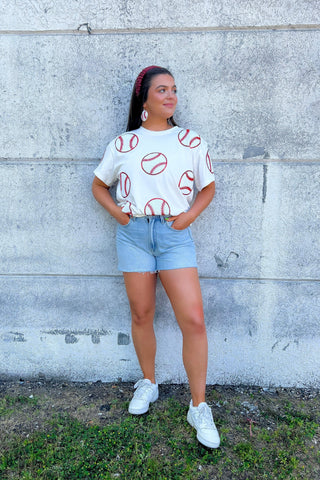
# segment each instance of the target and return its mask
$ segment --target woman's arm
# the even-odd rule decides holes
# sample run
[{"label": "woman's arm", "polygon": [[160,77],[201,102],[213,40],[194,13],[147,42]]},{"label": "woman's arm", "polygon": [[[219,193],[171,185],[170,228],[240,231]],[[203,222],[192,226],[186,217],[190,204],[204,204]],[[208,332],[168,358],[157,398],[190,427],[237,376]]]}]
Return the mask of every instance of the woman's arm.
[{"label": "woman's arm", "polygon": [[121,208],[115,203],[109,191],[110,187],[103,182],[97,177],[95,177],[92,184],[92,192],[94,197],[109,213],[112,216],[122,225],[128,224],[129,218],[127,214],[123,212]]},{"label": "woman's arm", "polygon": [[187,228],[201,213],[211,202],[215,194],[215,182],[212,182],[201,190],[197,195],[190,209],[186,212],[181,213],[177,216],[173,216],[169,219],[174,221],[173,228],[180,230]]}]

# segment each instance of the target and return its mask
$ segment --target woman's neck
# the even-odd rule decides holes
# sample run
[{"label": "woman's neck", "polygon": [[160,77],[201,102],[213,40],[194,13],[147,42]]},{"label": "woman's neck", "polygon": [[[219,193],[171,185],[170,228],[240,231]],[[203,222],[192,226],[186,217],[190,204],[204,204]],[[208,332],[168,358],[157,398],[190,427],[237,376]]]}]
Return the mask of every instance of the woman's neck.
[{"label": "woman's neck", "polygon": [[169,129],[173,128],[172,127],[168,122],[167,120],[166,120],[162,122],[156,121],[151,120],[153,119],[147,119],[146,121],[142,122],[142,127],[143,127],[149,130],[157,131],[161,131]]}]

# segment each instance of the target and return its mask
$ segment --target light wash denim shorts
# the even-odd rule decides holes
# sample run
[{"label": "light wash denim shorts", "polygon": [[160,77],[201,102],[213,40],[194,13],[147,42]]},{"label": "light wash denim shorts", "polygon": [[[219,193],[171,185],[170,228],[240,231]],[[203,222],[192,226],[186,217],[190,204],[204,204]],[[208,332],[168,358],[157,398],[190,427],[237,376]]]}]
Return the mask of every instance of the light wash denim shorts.
[{"label": "light wash denim shorts", "polygon": [[143,217],[130,217],[130,222],[125,226],[118,224],[117,231],[117,241],[118,269],[123,272],[153,272],[191,267],[197,267],[196,254],[193,239],[191,234],[190,227],[183,230],[177,230],[171,227],[172,221],[168,221],[162,216],[145,216]]}]

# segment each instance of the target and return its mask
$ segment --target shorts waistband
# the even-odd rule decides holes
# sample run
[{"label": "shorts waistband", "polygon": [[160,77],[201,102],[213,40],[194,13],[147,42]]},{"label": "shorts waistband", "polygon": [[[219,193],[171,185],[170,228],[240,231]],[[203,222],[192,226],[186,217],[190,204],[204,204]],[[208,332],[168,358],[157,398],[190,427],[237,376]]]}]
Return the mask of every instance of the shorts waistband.
[{"label": "shorts waistband", "polygon": [[157,215],[143,216],[131,216],[130,214],[130,219],[134,221],[145,221],[149,223],[152,221],[156,221],[157,220],[161,222],[162,223],[166,223],[164,222],[170,221],[170,216]]}]

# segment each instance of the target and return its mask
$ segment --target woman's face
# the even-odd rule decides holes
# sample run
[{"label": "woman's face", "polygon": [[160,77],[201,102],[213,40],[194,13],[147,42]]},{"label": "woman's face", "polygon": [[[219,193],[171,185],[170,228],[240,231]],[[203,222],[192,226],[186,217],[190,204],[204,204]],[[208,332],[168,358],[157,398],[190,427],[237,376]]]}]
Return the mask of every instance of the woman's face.
[{"label": "woman's face", "polygon": [[177,89],[175,83],[174,78],[167,74],[160,74],[153,77],[148,92],[148,96],[146,101],[143,105],[143,108],[147,111],[149,116],[154,118],[159,117],[159,119],[167,119],[173,116],[177,103]]}]

